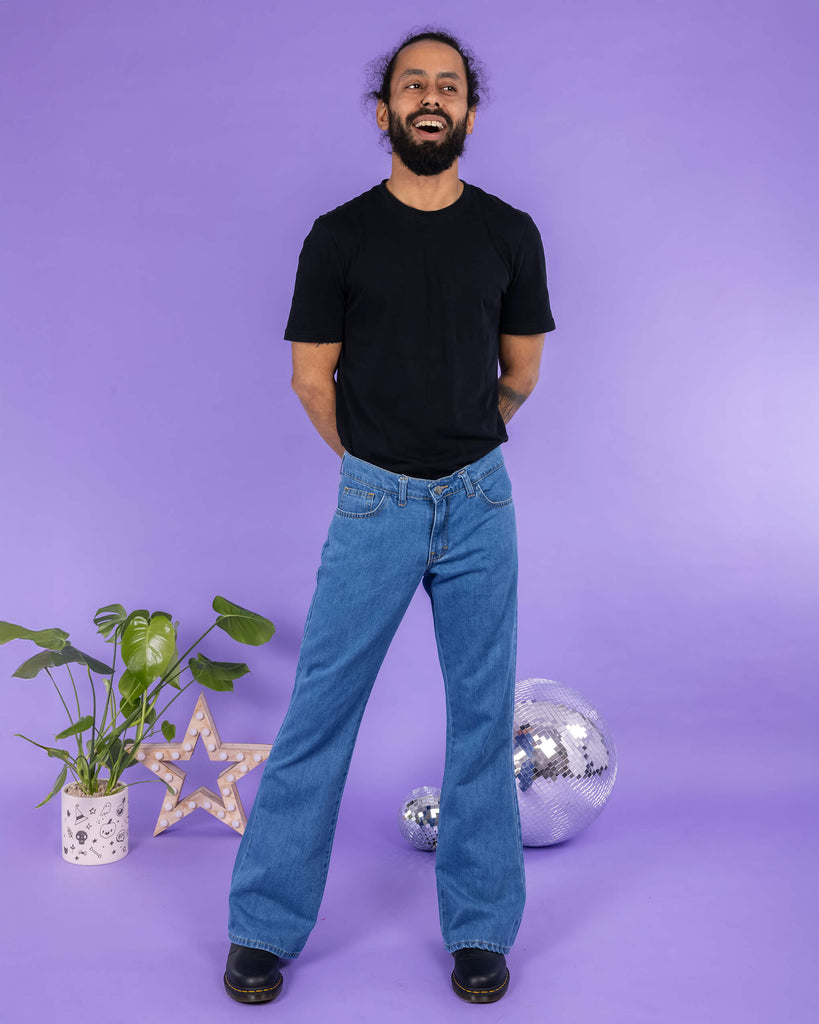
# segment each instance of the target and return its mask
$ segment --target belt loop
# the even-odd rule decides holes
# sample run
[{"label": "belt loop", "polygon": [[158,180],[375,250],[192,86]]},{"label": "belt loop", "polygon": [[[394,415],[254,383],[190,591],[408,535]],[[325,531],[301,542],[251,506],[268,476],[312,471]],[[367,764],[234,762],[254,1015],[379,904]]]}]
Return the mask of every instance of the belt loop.
[{"label": "belt loop", "polygon": [[458,475],[462,482],[469,498],[473,498],[475,492],[466,467],[458,472]]},{"label": "belt loop", "polygon": [[402,474],[399,478],[398,502],[399,508],[407,505],[407,495],[408,477]]}]

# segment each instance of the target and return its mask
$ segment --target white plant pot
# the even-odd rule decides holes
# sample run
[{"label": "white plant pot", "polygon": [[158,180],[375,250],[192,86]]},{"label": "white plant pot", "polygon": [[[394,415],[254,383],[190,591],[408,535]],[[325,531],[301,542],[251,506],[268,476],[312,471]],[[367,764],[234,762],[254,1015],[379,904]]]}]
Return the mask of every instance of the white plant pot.
[{"label": "white plant pot", "polygon": [[62,841],[63,859],[73,864],[88,865],[105,864],[120,860],[127,855],[129,847],[128,792],[127,787],[111,795],[91,796],[75,795],[69,791],[74,789],[76,784],[72,783],[63,787],[61,794],[62,816]]}]

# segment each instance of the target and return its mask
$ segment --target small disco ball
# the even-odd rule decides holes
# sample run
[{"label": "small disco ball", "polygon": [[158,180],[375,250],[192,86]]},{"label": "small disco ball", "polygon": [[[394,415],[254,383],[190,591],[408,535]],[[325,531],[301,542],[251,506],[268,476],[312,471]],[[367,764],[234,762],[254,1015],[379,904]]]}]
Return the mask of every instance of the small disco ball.
[{"label": "small disco ball", "polygon": [[514,768],[524,846],[547,846],[570,839],[588,826],[601,812],[611,794],[617,771],[617,754],[611,733],[598,711],[576,691],[555,681],[543,679],[527,679],[516,684],[514,719]]},{"label": "small disco ball", "polygon": [[403,837],[415,848],[424,851],[434,851],[437,847],[439,806],[441,790],[436,787],[422,786],[412,790],[402,803],[399,818],[399,824]]}]

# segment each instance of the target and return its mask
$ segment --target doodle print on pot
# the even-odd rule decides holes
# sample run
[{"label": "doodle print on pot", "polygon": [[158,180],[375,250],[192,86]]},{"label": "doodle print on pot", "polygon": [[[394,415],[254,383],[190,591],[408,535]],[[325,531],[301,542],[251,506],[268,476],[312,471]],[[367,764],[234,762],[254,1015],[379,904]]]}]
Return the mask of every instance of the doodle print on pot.
[{"label": "doodle print on pot", "polygon": [[73,783],[63,787],[61,795],[62,813],[62,859],[74,864],[93,865],[112,863],[126,857],[129,847],[128,820],[128,789],[124,788],[117,793],[90,797],[80,794],[77,785]]}]

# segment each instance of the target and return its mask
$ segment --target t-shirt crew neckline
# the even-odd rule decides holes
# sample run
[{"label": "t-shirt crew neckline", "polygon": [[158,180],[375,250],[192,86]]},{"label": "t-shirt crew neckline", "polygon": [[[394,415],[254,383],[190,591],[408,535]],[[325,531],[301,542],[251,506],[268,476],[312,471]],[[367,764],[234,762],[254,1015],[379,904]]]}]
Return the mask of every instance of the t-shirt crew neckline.
[{"label": "t-shirt crew neckline", "polygon": [[415,208],[403,203],[392,194],[387,187],[387,179],[383,179],[377,189],[377,193],[392,211],[418,222],[437,223],[458,215],[466,209],[472,197],[472,186],[463,180],[463,189],[461,195],[451,204],[440,209],[427,211]]}]

